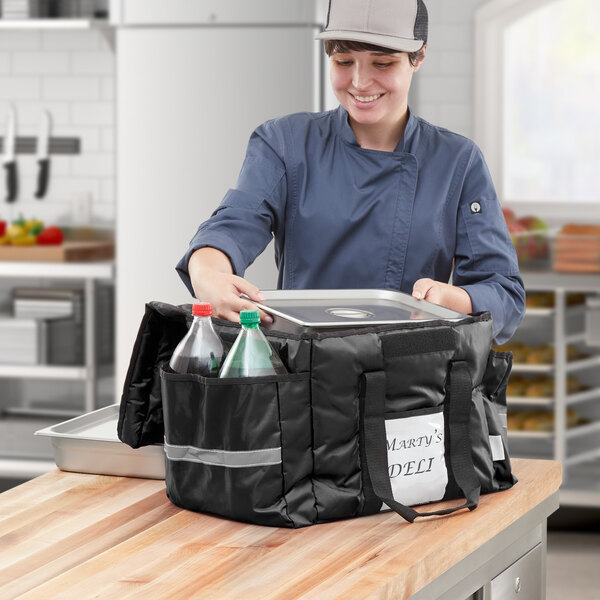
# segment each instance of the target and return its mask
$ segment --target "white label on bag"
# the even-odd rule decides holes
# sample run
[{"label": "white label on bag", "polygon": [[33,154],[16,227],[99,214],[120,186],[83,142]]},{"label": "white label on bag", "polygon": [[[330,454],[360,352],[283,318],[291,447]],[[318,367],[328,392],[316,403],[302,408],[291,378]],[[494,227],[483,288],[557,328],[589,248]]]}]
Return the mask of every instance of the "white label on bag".
[{"label": "white label on bag", "polygon": [[443,499],[448,480],[448,475],[445,462],[444,439],[444,420],[443,411],[437,413],[385,420],[387,440],[388,462],[388,469],[394,500],[406,505],[416,505]]},{"label": "white label on bag", "polygon": [[493,461],[504,460],[505,456],[503,443],[501,435],[489,435],[489,440],[492,458]]}]

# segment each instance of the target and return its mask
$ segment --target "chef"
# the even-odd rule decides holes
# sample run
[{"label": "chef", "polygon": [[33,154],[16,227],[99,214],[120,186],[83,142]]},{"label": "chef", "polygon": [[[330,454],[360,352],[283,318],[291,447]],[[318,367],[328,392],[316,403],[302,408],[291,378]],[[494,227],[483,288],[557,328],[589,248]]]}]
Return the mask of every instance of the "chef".
[{"label": "chef", "polygon": [[[356,288],[398,290],[463,313],[491,311],[496,344],[509,339],[523,318],[525,294],[516,256],[487,166],[479,149],[471,140],[421,119],[407,105],[412,76],[422,67],[427,47],[428,15],[423,0],[330,0],[327,27],[316,37],[323,40],[330,60],[330,81],[340,107],[329,112],[293,114],[265,122],[252,133],[236,187],[228,191],[211,218],[199,227],[177,269],[192,295],[212,303],[217,317],[238,321],[240,311],[254,306],[243,295],[260,302],[264,298],[259,289],[243,278],[245,270],[274,237],[279,289],[333,289]],[[288,58],[292,70],[294,56]]]}]

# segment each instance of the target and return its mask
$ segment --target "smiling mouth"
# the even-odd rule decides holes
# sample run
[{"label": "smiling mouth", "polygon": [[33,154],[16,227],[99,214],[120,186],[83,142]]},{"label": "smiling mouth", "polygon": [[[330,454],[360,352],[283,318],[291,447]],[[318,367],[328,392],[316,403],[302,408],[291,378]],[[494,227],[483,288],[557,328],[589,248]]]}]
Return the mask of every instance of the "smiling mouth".
[{"label": "smiling mouth", "polygon": [[367,96],[362,96],[351,94],[356,101],[360,103],[368,103],[373,102],[381,97],[384,94],[379,94]]}]

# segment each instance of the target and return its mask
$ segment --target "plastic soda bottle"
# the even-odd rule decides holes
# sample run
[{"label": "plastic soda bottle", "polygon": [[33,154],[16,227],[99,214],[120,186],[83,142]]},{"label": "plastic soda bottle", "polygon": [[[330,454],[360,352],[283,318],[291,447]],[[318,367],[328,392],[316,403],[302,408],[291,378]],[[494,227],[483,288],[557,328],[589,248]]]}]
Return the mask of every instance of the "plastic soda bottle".
[{"label": "plastic soda bottle", "polygon": [[222,343],[214,329],[211,318],[214,309],[210,303],[195,303],[192,308],[193,321],[187,333],[179,343],[174,352],[169,363],[172,370],[178,373],[191,373],[206,376],[217,376],[222,362],[224,351]]},{"label": "plastic soda bottle", "polygon": [[259,327],[260,317],[258,310],[245,310],[240,312],[240,321],[242,328],[224,361],[219,374],[219,378],[238,377],[246,377],[279,374],[284,374],[288,372],[277,354],[273,349]]}]

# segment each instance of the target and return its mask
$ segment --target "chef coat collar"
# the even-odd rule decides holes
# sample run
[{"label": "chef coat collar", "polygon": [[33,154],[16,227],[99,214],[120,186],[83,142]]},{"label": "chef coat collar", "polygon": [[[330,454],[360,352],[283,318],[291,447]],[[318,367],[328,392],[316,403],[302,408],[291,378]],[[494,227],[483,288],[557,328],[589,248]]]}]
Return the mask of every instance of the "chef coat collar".
[{"label": "chef coat collar", "polygon": [[[359,147],[360,146],[356,139],[354,132],[349,124],[347,111],[340,105],[337,110],[336,120],[338,128],[338,133],[342,138],[343,140],[352,145]],[[407,142],[415,130],[417,121],[409,107],[408,110],[408,119],[403,136],[399,141],[393,153],[404,152],[407,146]]]}]

